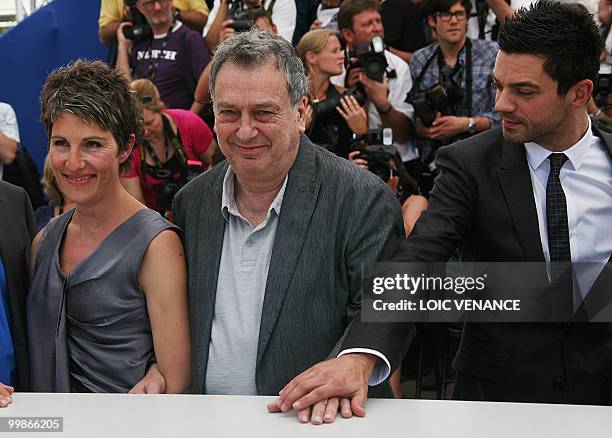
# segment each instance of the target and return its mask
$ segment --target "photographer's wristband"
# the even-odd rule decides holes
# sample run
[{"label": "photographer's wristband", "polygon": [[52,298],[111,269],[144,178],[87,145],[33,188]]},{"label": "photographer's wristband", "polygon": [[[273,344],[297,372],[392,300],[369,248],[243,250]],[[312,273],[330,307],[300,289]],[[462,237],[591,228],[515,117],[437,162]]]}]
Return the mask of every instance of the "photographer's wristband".
[{"label": "photographer's wristband", "polygon": [[387,106],[388,107],[386,107],[382,109],[377,108],[377,111],[381,114],[388,114],[393,108],[393,107],[389,101]]}]

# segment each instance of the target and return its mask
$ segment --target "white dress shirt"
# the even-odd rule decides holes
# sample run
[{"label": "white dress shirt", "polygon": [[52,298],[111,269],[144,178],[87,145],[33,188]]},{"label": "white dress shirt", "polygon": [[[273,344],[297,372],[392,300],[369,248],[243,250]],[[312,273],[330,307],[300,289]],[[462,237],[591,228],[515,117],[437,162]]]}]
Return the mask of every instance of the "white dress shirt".
[{"label": "white dress shirt", "polygon": [[[566,197],[571,257],[574,267],[574,290],[580,292],[574,296],[574,306],[578,307],[612,253],[612,234],[608,229],[612,221],[612,163],[607,147],[600,138],[593,134],[589,118],[589,128],[583,137],[574,145],[563,152],[568,158],[561,169],[559,177]],[[525,143],[534,195],[541,241],[544,254],[550,276],[550,256],[548,244],[546,209],[546,188],[550,167],[548,157],[552,152],[534,143]]]}]

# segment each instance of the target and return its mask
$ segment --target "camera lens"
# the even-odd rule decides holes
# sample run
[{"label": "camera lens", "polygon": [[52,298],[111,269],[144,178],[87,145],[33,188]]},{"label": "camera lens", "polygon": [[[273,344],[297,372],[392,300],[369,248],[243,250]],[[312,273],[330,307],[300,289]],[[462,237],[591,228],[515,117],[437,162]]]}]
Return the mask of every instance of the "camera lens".
[{"label": "camera lens", "polygon": [[364,64],[364,70],[367,77],[374,80],[381,81],[383,77],[386,66],[386,62],[382,62],[378,57],[370,57]]}]

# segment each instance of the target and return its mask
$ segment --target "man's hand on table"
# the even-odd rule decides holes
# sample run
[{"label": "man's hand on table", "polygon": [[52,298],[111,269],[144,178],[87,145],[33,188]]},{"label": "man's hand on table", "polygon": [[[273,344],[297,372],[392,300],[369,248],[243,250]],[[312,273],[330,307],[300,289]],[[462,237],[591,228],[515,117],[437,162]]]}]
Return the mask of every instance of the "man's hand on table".
[{"label": "man's hand on table", "polygon": [[[303,409],[297,411],[298,420],[303,423],[313,422],[311,423],[317,425],[324,423],[333,423],[337,415],[339,408],[342,418],[350,418],[353,414],[351,407],[351,401],[347,398],[332,397],[332,398],[322,400],[314,404],[314,406],[309,406]],[[275,402],[269,404],[267,408],[269,412],[282,412],[277,399]]]},{"label": "man's hand on table", "polygon": [[364,416],[367,397],[369,379],[377,359],[374,355],[366,354],[347,354],[340,357],[322,362],[315,365],[297,376],[280,391],[279,398],[268,406],[269,412],[287,412],[292,409],[298,410],[298,419],[303,422],[311,421],[313,424],[330,423],[334,421],[339,407],[342,417],[347,418],[353,415]]}]

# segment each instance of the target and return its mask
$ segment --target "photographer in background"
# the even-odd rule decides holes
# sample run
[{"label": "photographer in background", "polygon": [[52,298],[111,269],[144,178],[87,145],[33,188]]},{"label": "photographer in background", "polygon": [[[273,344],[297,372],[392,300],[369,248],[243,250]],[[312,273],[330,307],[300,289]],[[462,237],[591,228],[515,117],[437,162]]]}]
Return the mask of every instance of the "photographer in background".
[{"label": "photographer in background", "polygon": [[[100,41],[103,45],[110,46],[117,44],[117,29],[123,20],[133,23],[135,18],[131,16],[130,3],[136,3],[135,0],[124,2],[124,0],[102,0],[101,4],[99,20],[99,30],[98,30]],[[177,19],[181,21],[192,29],[201,33],[207,21],[209,13],[208,5],[202,0],[173,0],[173,4]]]},{"label": "photographer in background", "polygon": [[417,175],[424,194],[428,192],[433,182],[431,163],[439,146],[451,143],[499,125],[499,116],[494,112],[495,98],[495,90],[492,80],[492,73],[498,48],[496,43],[483,40],[473,40],[467,37],[467,18],[470,14],[471,4],[469,0],[429,0],[426,4],[427,22],[437,35],[437,41],[414,53],[411,68],[414,82],[412,91],[407,99],[414,106],[416,119],[417,146],[419,147],[421,169],[413,170],[413,174]]},{"label": "photographer in background", "polygon": [[[401,205],[405,232],[406,236],[410,235],[415,224],[421,214],[428,206],[428,201],[426,197],[418,194],[418,188],[417,181],[407,171],[397,150],[393,145],[392,132],[389,128],[382,130],[371,130],[353,140],[352,145],[353,151],[349,153],[348,158],[360,167],[377,175],[386,183],[396,196]],[[399,394],[399,384],[392,379],[392,387],[395,394]]]},{"label": "photographer in background", "polygon": [[176,21],[170,0],[137,0],[135,7],[146,19],[152,31],[151,35],[145,38],[135,38],[135,30],[128,32],[126,28],[132,27],[130,23],[124,22],[117,28],[118,50],[116,68],[130,80],[143,78],[148,79],[155,84],[164,102],[171,108],[190,109],[194,100],[194,93],[198,79],[210,60],[210,55],[203,40],[199,34]]},{"label": "photographer in background", "polygon": [[134,146],[131,170],[122,179],[123,185],[133,196],[142,201],[149,207],[167,216],[170,211],[173,197],[181,187],[200,173],[212,163],[216,145],[213,134],[206,124],[196,115],[188,111],[177,109],[166,109],[155,86],[148,80],[143,79],[132,82],[131,87],[142,109],[144,124],[144,140],[141,145]]},{"label": "photographer in background", "polygon": [[[200,115],[207,123],[212,128],[214,124],[209,86],[209,80],[211,64],[209,64],[200,75],[194,95],[194,101],[190,110],[195,113]],[[253,8],[248,15],[248,22],[243,28],[249,27],[244,30],[250,30],[252,26],[274,35],[278,35],[278,29],[271,16],[264,8]],[[232,20],[226,20],[223,24],[220,34],[219,44],[237,32],[234,28]]]},{"label": "photographer in background", "polygon": [[306,133],[310,140],[342,157],[347,158],[350,148],[353,133],[360,135],[366,134],[368,130],[367,114],[360,104],[351,91],[335,85],[330,82],[330,77],[342,73],[344,58],[339,39],[335,33],[326,29],[319,29],[308,32],[304,35],[296,48],[297,52],[305,67],[309,81],[309,102],[306,108]]},{"label": "photographer in background", "polygon": [[345,0],[341,5],[338,15],[338,25],[347,44],[349,62],[345,67],[345,74],[331,78],[334,84],[351,88],[356,86],[362,90],[367,100],[368,121],[370,129],[391,128],[396,140],[395,144],[403,160],[407,161],[417,156],[415,148],[411,145],[413,107],[404,100],[413,85],[408,64],[398,57],[384,48],[382,41],[384,30],[381,19],[379,0]]},{"label": "photographer in background", "polygon": [[[221,32],[223,28],[236,23],[227,23],[228,20],[237,21],[242,21],[249,18],[253,13],[252,9],[264,9],[267,13],[271,15],[272,21],[277,25],[277,33],[291,43],[296,23],[296,5],[294,0],[215,0],[207,23],[203,31],[203,35],[209,48],[213,51],[221,41]],[[238,31],[249,29],[239,28]]]}]

